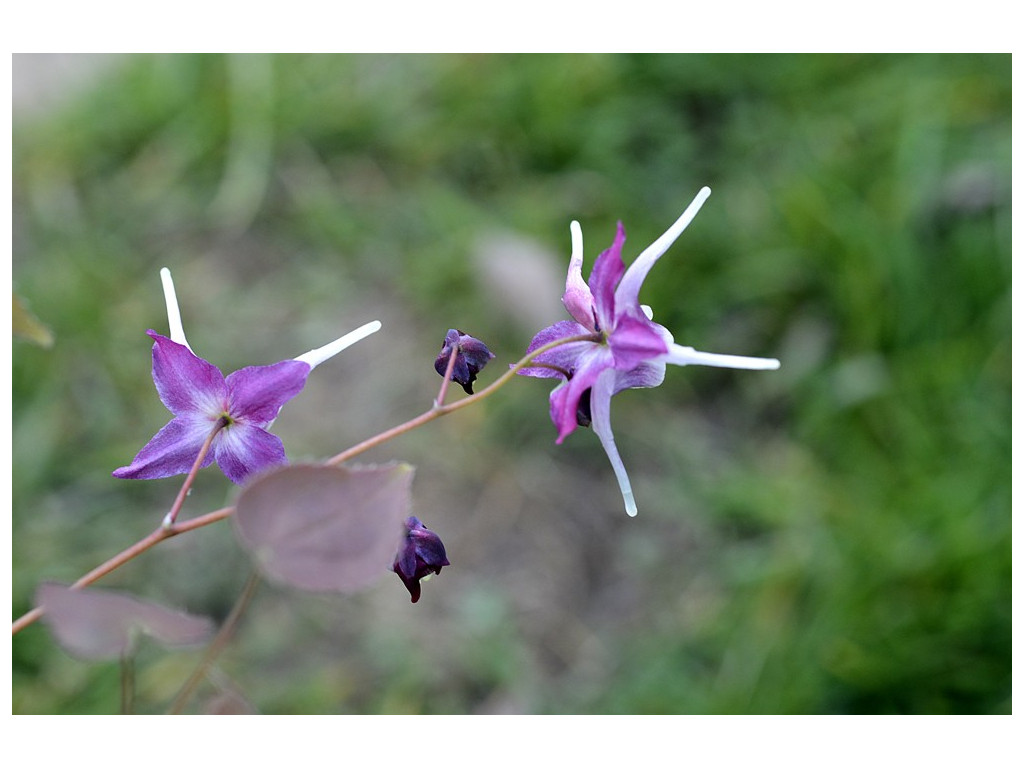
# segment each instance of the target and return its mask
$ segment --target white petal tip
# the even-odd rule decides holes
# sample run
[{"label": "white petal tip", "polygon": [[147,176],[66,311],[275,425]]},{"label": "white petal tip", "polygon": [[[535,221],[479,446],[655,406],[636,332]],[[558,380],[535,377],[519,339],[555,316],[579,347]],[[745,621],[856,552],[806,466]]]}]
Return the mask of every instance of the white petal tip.
[{"label": "white petal tip", "polygon": [[632,492],[626,492],[623,496],[627,515],[631,517],[636,517],[638,510]]},{"label": "white petal tip", "polygon": [[169,268],[164,267],[159,270],[164,294],[169,326],[169,338],[174,342],[182,345],[191,350],[186,338],[184,332],[174,286]]},{"label": "white petal tip", "polygon": [[711,190],[709,186],[705,186],[701,188],[697,196],[705,199],[710,196]]},{"label": "white petal tip", "polygon": [[677,365],[699,365],[739,369],[756,370],[774,370],[780,368],[780,363],[777,359],[718,354],[698,351],[692,348],[673,344],[665,357],[665,361]]},{"label": "white petal tip", "polygon": [[583,259],[583,239],[582,230],[579,222],[574,220],[570,223],[571,243],[571,265],[576,265],[576,268],[581,268]]},{"label": "white petal tip", "polygon": [[311,369],[316,367],[348,347],[376,332],[382,327],[381,322],[376,320],[365,324],[345,335],[328,344],[310,351],[295,358],[296,361],[307,363]]}]

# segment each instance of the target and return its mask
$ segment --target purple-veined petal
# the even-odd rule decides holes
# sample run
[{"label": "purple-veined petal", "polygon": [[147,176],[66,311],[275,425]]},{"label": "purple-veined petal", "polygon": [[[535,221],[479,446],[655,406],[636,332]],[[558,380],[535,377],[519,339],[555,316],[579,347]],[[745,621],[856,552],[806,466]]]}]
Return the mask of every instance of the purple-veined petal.
[{"label": "purple-veined petal", "polygon": [[242,484],[248,476],[274,466],[288,463],[282,441],[276,436],[259,427],[242,422],[236,422],[223,429],[216,442],[216,460],[219,467],[233,483]]},{"label": "purple-veined petal", "polygon": [[774,370],[780,367],[779,360],[772,358],[761,358],[702,352],[698,351],[691,347],[687,347],[676,344],[671,344],[667,353],[662,359],[666,362],[681,366],[686,365],[700,365],[740,369],[759,370]]},{"label": "purple-veined petal", "polygon": [[564,374],[560,371],[570,370],[559,365],[559,371],[553,368],[541,367],[529,367],[520,369],[517,373],[519,375],[541,378],[565,378]]},{"label": "purple-veined petal", "polygon": [[627,314],[620,317],[614,332],[610,335],[608,342],[614,356],[615,366],[617,370],[631,370],[641,363],[662,356],[668,352],[668,345],[658,326],[646,319],[642,320]]},{"label": "purple-veined petal", "polygon": [[[585,354],[596,344],[588,341],[570,342],[554,348],[538,356],[535,361],[556,367],[569,373],[577,368],[580,356]],[[538,332],[531,341],[526,353],[531,352],[557,340],[592,333],[589,329],[573,321],[560,321]],[[546,378],[557,378],[565,375],[551,368],[539,367],[527,367],[517,372],[521,375]]]},{"label": "purple-veined petal", "polygon": [[255,366],[243,368],[230,374],[226,380],[230,401],[230,416],[236,420],[241,420],[262,427],[273,421],[284,404],[302,390],[311,368],[307,363],[294,360],[288,360],[267,366]]},{"label": "purple-veined petal", "polygon": [[592,428],[598,436],[611,464],[619,485],[626,511],[629,516],[636,516],[637,509],[629,478],[616,446],[610,420],[610,404],[617,377],[615,371],[605,370],[596,378],[591,391],[591,402]]},{"label": "purple-veined petal", "polygon": [[[541,330],[535,335],[528,346],[527,353],[533,352],[541,347],[556,341],[576,336],[583,336],[594,333],[579,323],[571,321],[559,321]],[[542,354],[549,355],[556,351],[560,347]],[[588,344],[591,342],[579,342]]]},{"label": "purple-veined petal", "polygon": [[598,256],[590,275],[589,286],[594,298],[597,321],[602,331],[610,332],[615,325],[616,317],[616,287],[622,277],[625,270],[621,255],[622,247],[625,241],[625,232],[621,222],[618,222],[616,234],[612,245]]},{"label": "purple-veined petal", "polygon": [[594,327],[594,299],[590,289],[582,277],[583,249],[582,231],[578,221],[573,221],[570,225],[572,248],[570,263],[567,275],[566,288],[562,298],[563,305],[574,319],[591,331],[597,331]]},{"label": "purple-veined petal", "polygon": [[[119,468],[112,473],[114,477],[125,479],[156,479],[190,472],[204,442],[214,427],[215,421],[198,414],[187,414],[175,418],[163,427],[137,455],[129,466]],[[213,461],[214,451],[210,450],[204,460],[202,466],[207,466]]]},{"label": "purple-veined petal", "polygon": [[640,289],[650,269],[686,228],[696,215],[711,192],[708,187],[703,187],[684,212],[668,230],[638,256],[626,271],[615,293],[615,304],[620,307],[632,307],[638,305]]},{"label": "purple-veined petal", "polygon": [[154,340],[153,353],[153,378],[160,399],[169,410],[177,416],[197,413],[214,418],[218,417],[226,406],[227,389],[223,375],[217,367],[193,354],[187,347],[150,330],[146,332]]},{"label": "purple-veined petal", "polygon": [[577,414],[580,400],[586,390],[592,387],[595,381],[603,371],[612,369],[612,355],[608,347],[590,343],[590,350],[578,359],[579,365],[569,380],[561,384],[553,390],[550,396],[550,415],[559,433],[556,443],[561,444],[565,437],[572,433],[578,425]]},{"label": "purple-veined petal", "polygon": [[651,388],[659,386],[665,379],[666,365],[664,361],[643,362],[635,368],[628,371],[616,371],[616,376],[612,394],[617,394],[623,390],[637,388]]}]

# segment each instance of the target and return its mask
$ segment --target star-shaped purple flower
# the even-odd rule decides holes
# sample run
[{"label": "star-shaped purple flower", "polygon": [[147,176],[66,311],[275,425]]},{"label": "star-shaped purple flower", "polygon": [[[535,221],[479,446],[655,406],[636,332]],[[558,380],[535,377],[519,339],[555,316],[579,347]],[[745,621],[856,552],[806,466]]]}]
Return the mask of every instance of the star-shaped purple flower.
[{"label": "star-shaped purple flower", "polygon": [[612,396],[627,388],[657,387],[664,380],[666,364],[685,365],[694,364],[747,369],[778,369],[779,360],[706,353],[675,344],[671,332],[653,321],[650,308],[639,304],[639,291],[650,269],[693,219],[711,191],[705,186],[678,220],[626,269],[620,256],[626,233],[620,221],[612,246],[597,258],[587,283],[582,278],[582,232],[577,222],[571,222],[572,253],[562,302],[574,320],[558,322],[539,332],[530,343],[528,353],[560,339],[590,334],[591,340],[569,342],[539,355],[530,367],[518,371],[521,375],[563,379],[550,395],[550,415],[558,431],[559,444],[579,426],[593,425],[617,476],[627,513],[632,517],[638,512],[629,479],[618,452],[610,422],[610,403]]},{"label": "star-shaped purple flower", "polygon": [[346,347],[378,330],[381,323],[373,321],[325,346],[311,351],[295,359],[282,361],[272,365],[245,367],[225,377],[217,367],[193,353],[185,338],[170,273],[165,268],[161,273],[167,305],[171,339],[149,329],[148,334],[154,341],[152,374],[160,399],[174,416],[144,447],[129,465],[115,470],[112,476],[125,479],[156,479],[190,472],[204,443],[216,426],[221,424],[201,465],[207,466],[215,461],[229,479],[241,485],[252,474],[287,461],[281,439],[267,431],[283,405],[300,391],[312,369]]},{"label": "star-shaped purple flower", "polygon": [[450,566],[444,546],[437,534],[424,526],[416,516],[410,516],[406,521],[406,538],[402,547],[396,555],[392,569],[400,578],[410,593],[412,603],[417,602],[422,594],[420,580],[434,574],[439,574],[443,566]]},{"label": "star-shaped purple flower", "polygon": [[201,466],[206,466],[215,461],[229,479],[240,484],[251,474],[287,461],[281,439],[267,431],[283,405],[302,389],[312,368],[305,362],[287,360],[272,365],[247,367],[225,376],[216,366],[195,355],[187,347],[151,330],[147,334],[154,339],[152,376],[161,400],[175,417],[157,433],[128,466],[113,471],[115,477],[129,479],[155,479],[189,472],[204,442],[220,418],[225,424],[216,436]]}]

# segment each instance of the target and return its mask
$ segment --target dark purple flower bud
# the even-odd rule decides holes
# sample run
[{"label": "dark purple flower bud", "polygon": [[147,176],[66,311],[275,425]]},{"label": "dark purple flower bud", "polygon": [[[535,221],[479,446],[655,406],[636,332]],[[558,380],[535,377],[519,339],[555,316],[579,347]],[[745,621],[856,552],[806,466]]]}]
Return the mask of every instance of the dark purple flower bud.
[{"label": "dark purple flower bud", "polygon": [[473,394],[472,385],[477,375],[494,356],[483,342],[456,329],[449,329],[441,352],[435,361],[435,370],[443,377],[446,373],[453,351],[456,356],[451,378],[462,386],[467,394]]},{"label": "dark purple flower bud", "polygon": [[425,527],[417,517],[411,515],[406,521],[406,540],[396,556],[392,569],[401,579],[411,594],[411,602],[417,602],[421,594],[420,580],[433,574],[439,574],[443,566],[449,565],[444,546],[437,534]]}]

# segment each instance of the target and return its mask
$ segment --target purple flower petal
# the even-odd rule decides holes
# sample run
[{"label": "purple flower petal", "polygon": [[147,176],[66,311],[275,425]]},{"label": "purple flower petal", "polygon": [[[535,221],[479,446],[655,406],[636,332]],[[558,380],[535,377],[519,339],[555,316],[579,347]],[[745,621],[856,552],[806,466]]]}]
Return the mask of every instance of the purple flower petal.
[{"label": "purple flower petal", "polygon": [[615,383],[612,394],[617,394],[625,389],[640,388],[651,388],[659,386],[665,380],[666,364],[659,361],[642,363],[632,370],[626,371],[616,371]]},{"label": "purple flower petal", "polygon": [[611,377],[614,382],[611,351],[605,346],[591,344],[591,349],[586,355],[579,357],[579,366],[570,379],[554,389],[550,396],[550,415],[559,432],[556,443],[561,444],[565,437],[572,433],[578,425],[577,415],[581,398],[586,390],[590,388],[603,370],[611,370]]},{"label": "purple flower petal", "polygon": [[417,556],[423,560],[428,566],[439,567],[450,564],[447,560],[445,547],[437,535],[425,527],[412,530],[408,533],[415,545]]},{"label": "purple flower petal", "polygon": [[460,351],[465,358],[469,369],[474,375],[484,368],[490,360],[495,357],[482,341],[466,334],[462,334],[459,339],[460,345]]},{"label": "purple flower petal", "polygon": [[222,430],[215,444],[217,464],[227,477],[236,484],[241,484],[251,475],[271,467],[287,463],[283,442],[276,436],[259,427],[250,424],[236,422]]},{"label": "purple flower petal", "polygon": [[161,401],[174,415],[179,416],[198,412],[209,414],[222,412],[227,406],[227,387],[222,373],[217,367],[193,354],[188,348],[150,330],[146,332],[154,340],[153,353],[153,379]]},{"label": "purple flower petal", "polygon": [[621,255],[622,247],[625,241],[625,231],[620,221],[612,246],[600,254],[595,263],[590,276],[589,285],[593,294],[599,330],[609,332],[616,326],[616,304],[615,293],[616,287],[625,270]]},{"label": "purple flower petal", "polygon": [[475,381],[475,375],[471,375],[470,368],[466,359],[463,355],[456,353],[456,359],[454,364],[451,379],[457,383],[464,384],[471,389],[467,394],[472,394],[471,388],[473,379]]},{"label": "purple flower petal", "polygon": [[236,420],[244,420],[255,426],[263,427],[273,421],[284,404],[301,391],[312,368],[307,363],[294,360],[287,360],[272,365],[245,367],[227,376],[226,383],[230,396],[230,416]]},{"label": "purple flower petal", "polygon": [[641,363],[668,353],[668,346],[654,324],[645,318],[641,320],[629,315],[620,317],[614,331],[607,341],[614,355],[614,366],[619,370],[631,370]]},{"label": "purple flower petal", "polygon": [[[539,356],[534,360],[570,373],[577,368],[579,357],[594,347],[593,342],[572,342],[557,347]],[[560,321],[536,333],[527,350],[528,353],[559,339],[591,333],[589,329],[574,321]],[[539,367],[530,367],[519,370],[519,374],[529,376],[547,378],[562,377],[566,375],[551,368]]]},{"label": "purple flower petal", "polygon": [[[129,466],[119,468],[112,473],[114,477],[125,479],[155,479],[190,472],[202,445],[214,427],[214,421],[191,414],[176,417],[162,428],[137,455]],[[207,466],[215,459],[212,449],[204,459],[203,467]]]},{"label": "purple flower petal", "polygon": [[566,281],[566,288],[562,298],[562,303],[572,317],[590,331],[596,331],[595,322],[596,317],[595,312],[594,298],[589,287],[582,277],[583,251],[582,232],[578,222],[573,221],[570,226],[572,241],[572,253]]},{"label": "purple flower petal", "polygon": [[406,574],[411,578],[415,573],[417,568],[416,551],[415,546],[405,546],[399,553],[393,566],[393,570],[400,574]]}]

